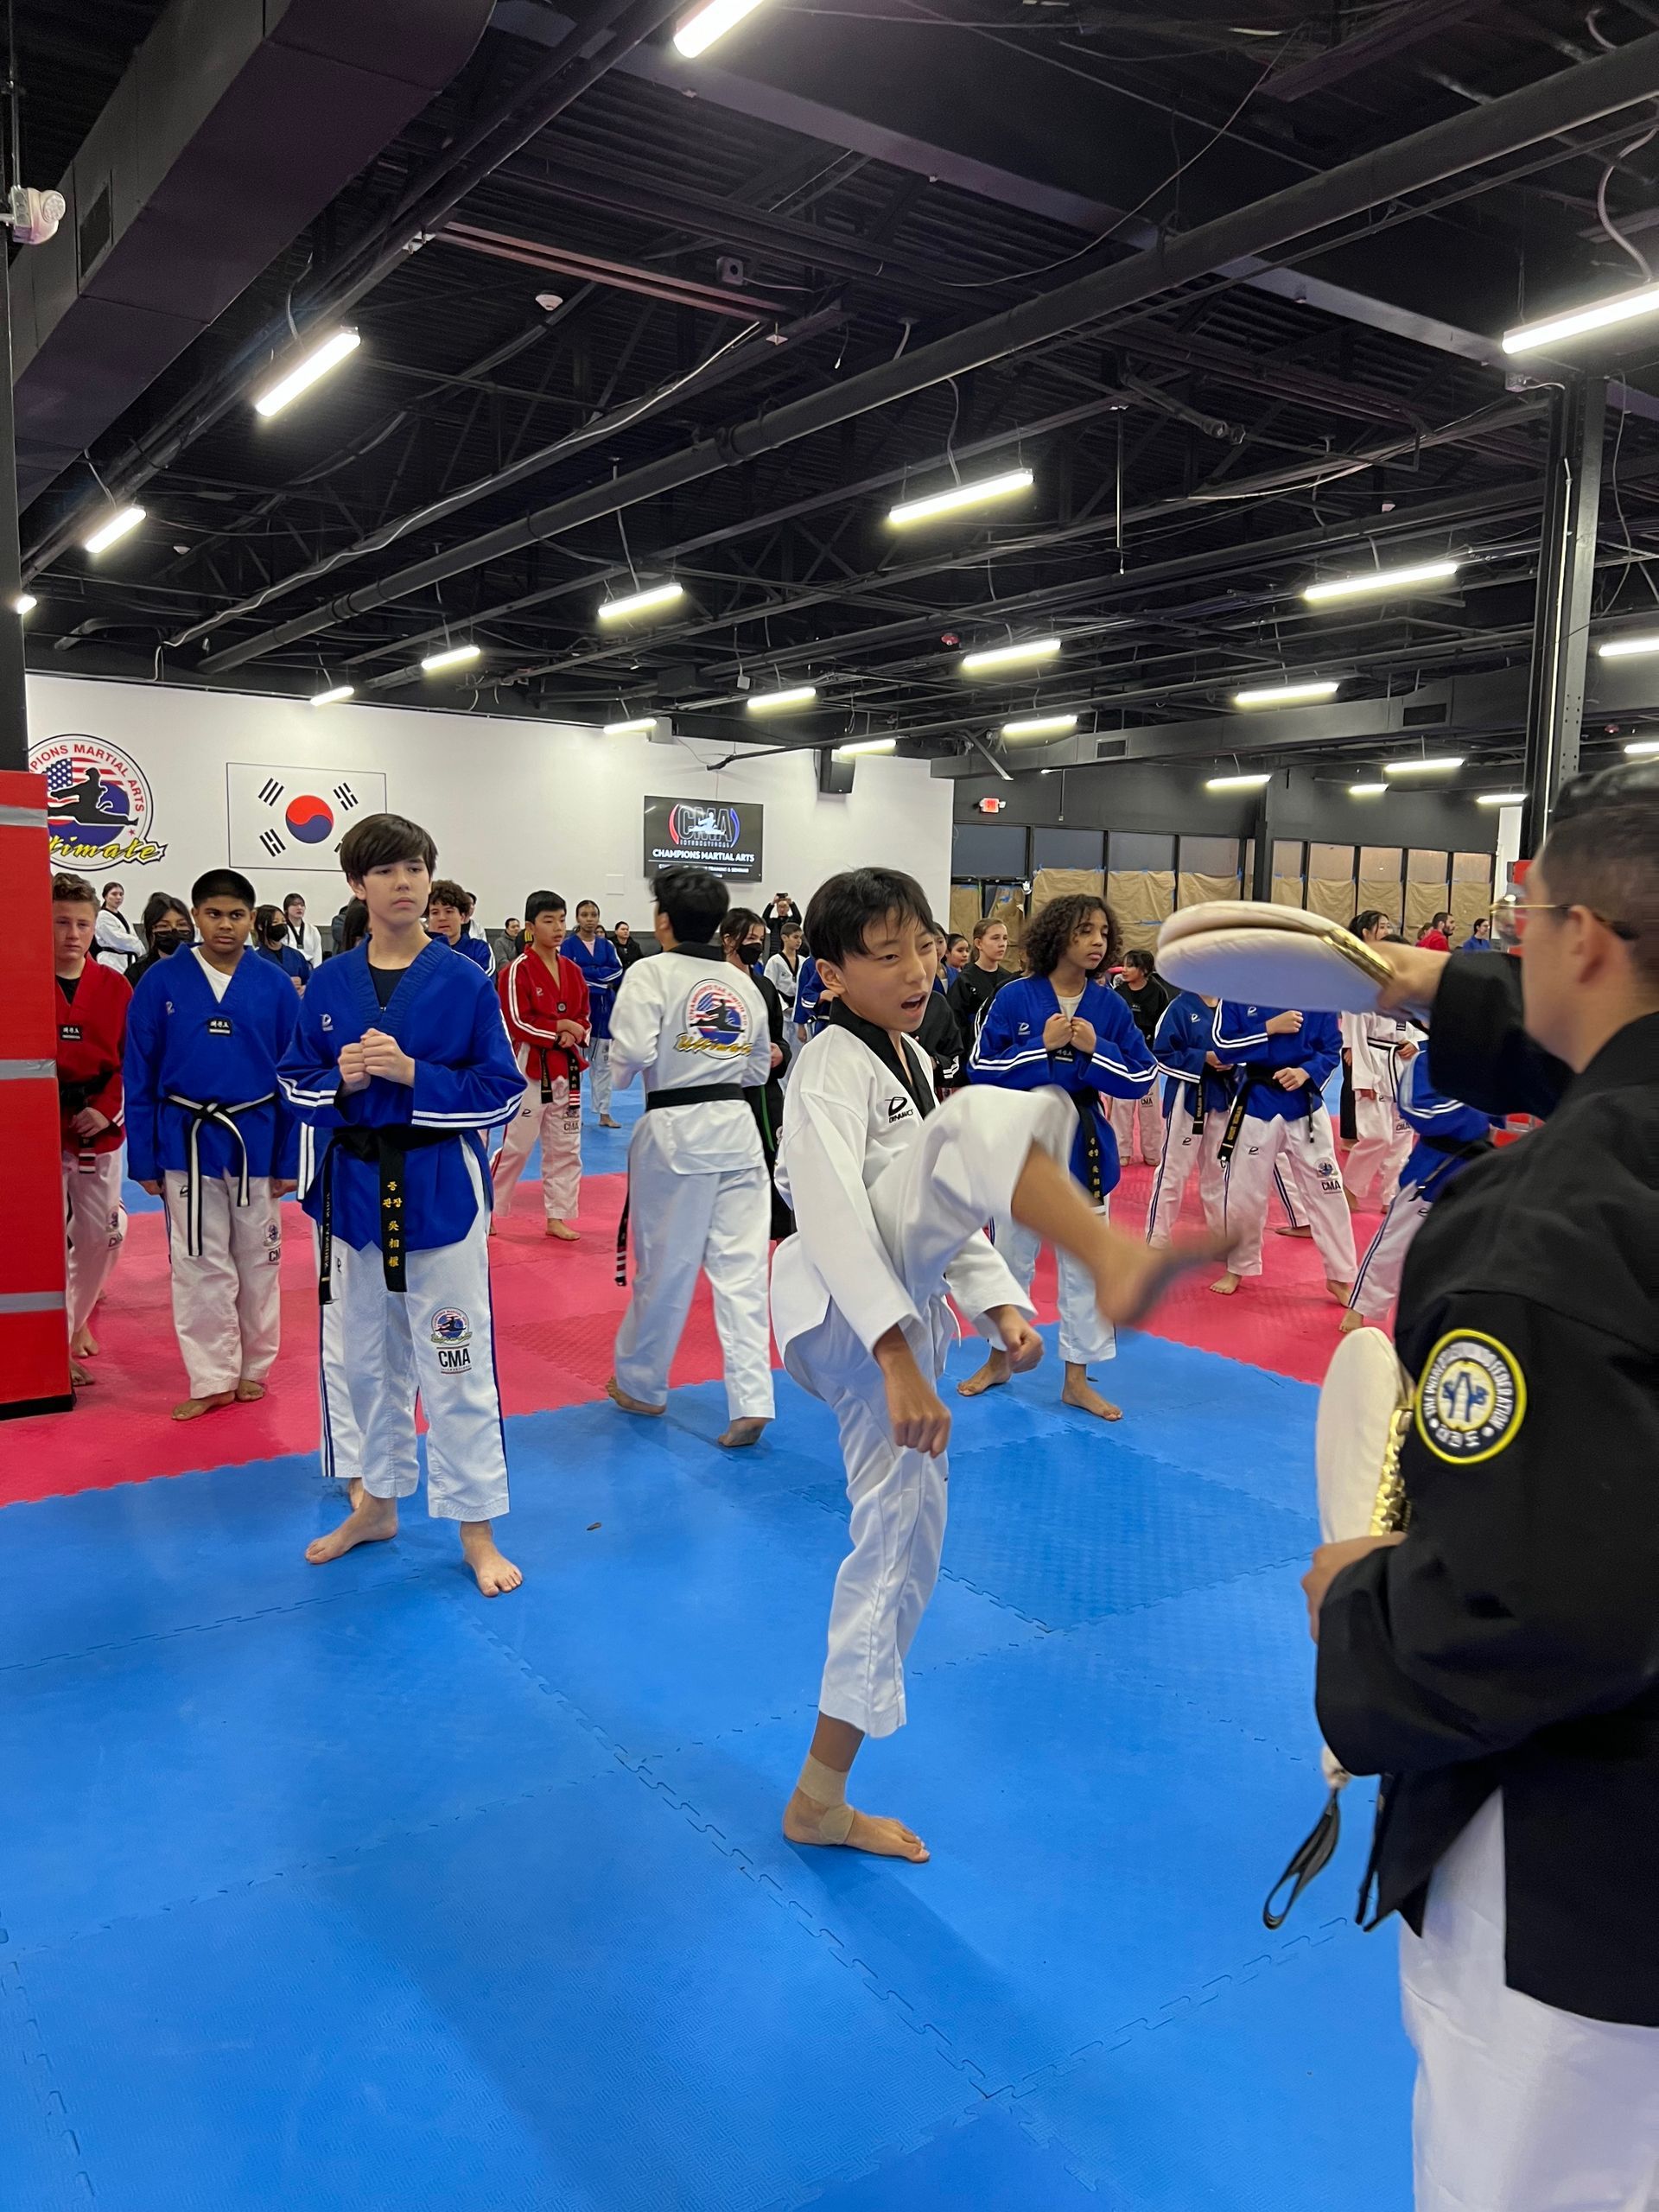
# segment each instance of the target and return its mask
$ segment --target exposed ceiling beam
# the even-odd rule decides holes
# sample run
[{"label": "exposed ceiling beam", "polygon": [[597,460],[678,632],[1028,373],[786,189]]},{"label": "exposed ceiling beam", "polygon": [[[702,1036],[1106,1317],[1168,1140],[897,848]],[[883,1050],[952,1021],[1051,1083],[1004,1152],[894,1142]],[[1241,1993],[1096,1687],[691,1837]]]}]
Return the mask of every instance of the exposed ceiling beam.
[{"label": "exposed ceiling beam", "polygon": [[1408,0],[1382,21],[1337,42],[1325,52],[1268,73],[1261,89],[1265,96],[1287,104],[1326,90],[1363,70],[1397,57],[1424,40],[1469,20],[1492,4],[1492,0]]}]

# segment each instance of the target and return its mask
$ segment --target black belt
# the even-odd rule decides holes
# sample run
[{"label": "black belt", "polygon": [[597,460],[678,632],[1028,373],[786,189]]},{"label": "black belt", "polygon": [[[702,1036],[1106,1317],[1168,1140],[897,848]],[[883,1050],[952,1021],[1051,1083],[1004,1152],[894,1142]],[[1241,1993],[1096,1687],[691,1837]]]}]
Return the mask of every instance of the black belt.
[{"label": "black belt", "polygon": [[540,1056],[540,1102],[544,1106],[553,1103],[552,1078],[549,1064],[550,1053],[560,1052],[565,1059],[570,1110],[579,1110],[581,1062],[574,1050],[564,1046],[532,1045],[531,1048]]},{"label": "black belt", "polygon": [[[741,1102],[747,1096],[746,1086],[727,1084],[647,1091],[644,1103],[647,1112],[705,1103]],[[620,1286],[626,1286],[626,1248],[631,1214],[631,1179],[626,1190],[616,1238],[615,1282]]]},{"label": "black belt", "polygon": [[378,1166],[379,1178],[379,1224],[385,1285],[390,1292],[406,1293],[405,1158],[408,1152],[463,1140],[460,1131],[419,1128],[404,1124],[371,1127],[350,1126],[333,1131],[322,1165],[322,1194],[319,1225],[319,1300],[323,1305],[331,1302],[333,1224],[333,1168],[337,1152]]},{"label": "black belt", "polygon": [[1071,1095],[1078,1116],[1084,1143],[1086,1189],[1095,1206],[1103,1205],[1103,1167],[1097,1116],[1101,1094],[1094,1088],[1083,1088],[1073,1091]]},{"label": "black belt", "polygon": [[239,1156],[236,1205],[242,1209],[249,1205],[251,1197],[249,1165],[245,1138],[236,1124],[238,1117],[274,1102],[276,1092],[251,1100],[231,1103],[196,1102],[175,1095],[167,1094],[166,1103],[191,1116],[187,1134],[186,1200],[187,1252],[198,1257],[201,1250],[201,1209],[199,1154],[200,1131],[208,1124],[224,1129],[235,1142]]},{"label": "black belt", "polygon": [[[71,1121],[91,1105],[93,1098],[118,1071],[112,1067],[100,1070],[91,1077],[84,1079],[57,1078],[60,1114],[65,1121]],[[79,1147],[78,1165],[79,1173],[89,1173],[95,1170],[99,1156],[90,1145],[84,1142]]]},{"label": "black belt", "polygon": [[[1217,1153],[1218,1164],[1229,1164],[1246,1117],[1247,1103],[1252,1086],[1270,1085],[1281,1070],[1274,1064],[1245,1063],[1238,1070],[1238,1086]],[[1311,1122],[1314,1104],[1320,1095],[1310,1079],[1303,1087],[1299,1112],[1284,1116],[1285,1119],[1307,1119]]]},{"label": "black belt", "polygon": [[1426,1198],[1433,1198],[1435,1188],[1457,1165],[1482,1158],[1496,1149],[1493,1141],[1490,1136],[1471,1140],[1460,1140],[1422,1135],[1420,1140],[1432,1151],[1441,1155],[1441,1164],[1427,1175],[1417,1186],[1419,1195]]}]

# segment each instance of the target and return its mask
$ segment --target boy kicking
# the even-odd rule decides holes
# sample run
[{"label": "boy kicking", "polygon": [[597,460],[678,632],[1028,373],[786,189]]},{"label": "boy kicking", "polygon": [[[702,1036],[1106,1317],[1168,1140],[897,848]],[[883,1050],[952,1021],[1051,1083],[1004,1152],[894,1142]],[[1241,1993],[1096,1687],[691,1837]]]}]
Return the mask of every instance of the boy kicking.
[{"label": "boy kicking", "polygon": [[[350,1516],[306,1551],[314,1564],[397,1534],[397,1501],[417,1490],[416,1395],[428,1417],[428,1513],[458,1522],[463,1555],[486,1598],[518,1588],[523,1576],[496,1547],[492,1523],[508,1510],[507,1470],[494,1364],[487,1241],[491,1185],[482,1135],[517,1112],[524,1079],[511,1052],[494,989],[481,969],[427,936],[423,924],[436,852],[428,833],[404,817],[383,813],[359,820],[341,842],[339,858],[353,893],[368,910],[368,941],[320,969],[298,1007],[299,1025],[280,1070],[285,1099],[326,1144],[305,1197],[306,1210],[320,1225],[321,1299],[340,1303],[350,1421],[359,1440],[361,1474]],[[323,1361],[325,1435],[340,1370]]]},{"label": "boy kicking", "polygon": [[899,871],[861,869],[831,878],[813,898],[805,928],[834,999],[825,1029],[803,1052],[786,1097],[778,1179],[795,1212],[798,1234],[777,1248],[772,1287],[772,1325],[788,1372],[836,1414],[851,1504],[851,1550],[836,1577],[816,1732],[782,1825],[791,1840],[923,1860],[927,1848],[899,1820],[857,1812],[847,1800],[847,1777],[865,1737],[891,1734],[905,1721],[904,1660],[938,1576],[946,1508],[945,1450],[951,1419],[936,1389],[955,1330],[946,1294],[1020,1373],[1041,1357],[1029,1300],[982,1231],[986,1220],[1009,1217],[1071,1256],[1090,1276],[1102,1315],[1116,1323],[1135,1319],[1182,1266],[1215,1249],[1154,1252],[1113,1230],[1065,1171],[1078,1122],[1068,1092],[972,1088],[936,1104],[930,1063],[913,1039],[926,1008],[933,973],[934,927],[921,887]]}]

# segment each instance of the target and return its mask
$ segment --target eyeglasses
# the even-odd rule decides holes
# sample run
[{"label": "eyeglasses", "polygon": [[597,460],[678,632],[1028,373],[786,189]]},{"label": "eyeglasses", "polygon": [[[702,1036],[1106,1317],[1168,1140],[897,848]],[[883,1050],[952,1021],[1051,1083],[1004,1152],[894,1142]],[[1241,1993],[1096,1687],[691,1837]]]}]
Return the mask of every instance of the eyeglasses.
[{"label": "eyeglasses", "polygon": [[[1491,932],[1492,944],[1506,951],[1516,951],[1523,946],[1528,922],[1532,916],[1545,912],[1571,911],[1575,902],[1544,902],[1511,899],[1498,902],[1491,909]],[[1642,932],[1631,925],[1613,920],[1593,909],[1585,909],[1605,927],[1624,942],[1636,942]]]}]

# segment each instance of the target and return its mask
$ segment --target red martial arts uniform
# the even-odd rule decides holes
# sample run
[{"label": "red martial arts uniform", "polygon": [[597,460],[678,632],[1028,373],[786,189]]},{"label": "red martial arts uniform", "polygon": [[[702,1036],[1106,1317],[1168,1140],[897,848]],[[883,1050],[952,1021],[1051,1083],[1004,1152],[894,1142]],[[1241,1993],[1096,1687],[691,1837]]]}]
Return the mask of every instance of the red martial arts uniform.
[{"label": "red martial arts uniform", "polygon": [[549,1221],[573,1222],[577,1211],[581,1179],[580,1072],[585,1062],[582,1050],[560,1043],[556,1025],[561,1020],[578,1023],[586,1044],[589,1022],[588,988],[578,965],[561,953],[556,971],[533,950],[514,958],[496,979],[507,1029],[517,1061],[529,1080],[523,1099],[492,1166],[496,1210],[504,1215],[509,1209],[531,1145],[540,1137],[544,1211]]},{"label": "red martial arts uniform", "polygon": [[[126,1217],[120,1201],[124,1128],[122,1058],[131,989],[123,976],[88,958],[71,996],[60,978],[55,986],[57,1027],[56,1066],[60,1095],[60,1141],[67,1249],[67,1319],[72,1338],[86,1325],[124,1238]],[[89,1106],[105,1116],[108,1125],[88,1140],[71,1127],[76,1116]]]}]

